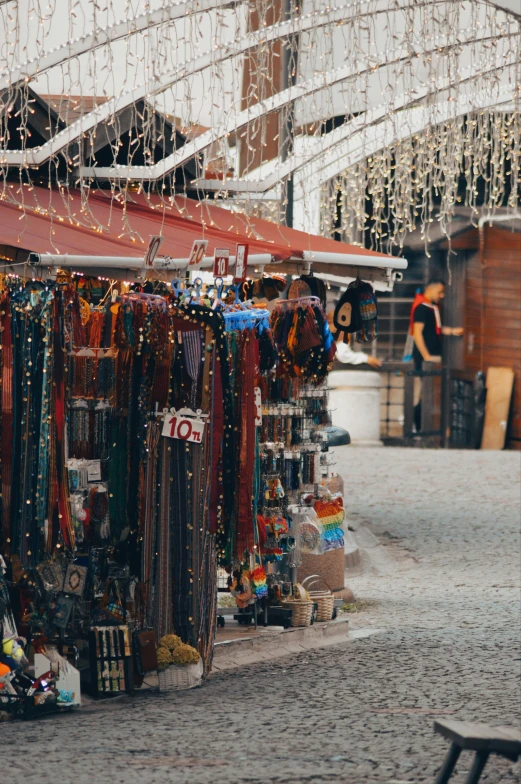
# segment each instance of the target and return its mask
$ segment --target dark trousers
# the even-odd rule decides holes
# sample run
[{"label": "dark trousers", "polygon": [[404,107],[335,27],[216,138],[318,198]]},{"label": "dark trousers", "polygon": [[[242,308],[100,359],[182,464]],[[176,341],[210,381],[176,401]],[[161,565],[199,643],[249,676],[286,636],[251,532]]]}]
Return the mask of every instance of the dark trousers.
[{"label": "dark trousers", "polygon": [[422,406],[421,401],[415,406],[413,410],[414,414],[414,425],[417,433],[421,432],[422,412]]},{"label": "dark trousers", "polygon": [[[421,396],[420,399],[413,409],[414,415],[413,419],[415,428],[417,433],[421,432],[422,413],[422,409]],[[414,361],[415,371],[422,371],[423,361],[422,356],[418,357],[414,356]]]}]

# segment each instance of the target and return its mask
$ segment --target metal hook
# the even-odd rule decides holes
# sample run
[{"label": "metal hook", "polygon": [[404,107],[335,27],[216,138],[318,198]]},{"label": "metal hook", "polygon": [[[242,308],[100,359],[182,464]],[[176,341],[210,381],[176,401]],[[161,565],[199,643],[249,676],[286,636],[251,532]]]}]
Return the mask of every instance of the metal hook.
[{"label": "metal hook", "polygon": [[224,282],[223,278],[219,276],[215,278],[214,282],[214,286],[216,290],[216,296],[212,305],[212,309],[216,309],[218,305],[222,303],[222,294],[224,286]]},{"label": "metal hook", "polygon": [[193,284],[195,289],[196,298],[195,299],[195,304],[199,304],[200,302],[200,296],[203,284],[203,282],[202,278],[198,277],[194,280]]}]

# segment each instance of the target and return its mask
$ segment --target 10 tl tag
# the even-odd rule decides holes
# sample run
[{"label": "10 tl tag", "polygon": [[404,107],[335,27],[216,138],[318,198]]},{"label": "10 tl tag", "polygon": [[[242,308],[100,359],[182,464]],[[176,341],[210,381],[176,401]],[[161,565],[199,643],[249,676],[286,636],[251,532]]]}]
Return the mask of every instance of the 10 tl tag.
[{"label": "10 tl tag", "polygon": [[229,265],[229,261],[230,251],[227,249],[217,249],[217,247],[214,251],[214,260],[213,273],[214,277],[225,277],[228,275]]},{"label": "10 tl tag", "polygon": [[203,415],[199,409],[196,413],[190,409],[183,408],[178,411],[172,408],[170,412],[165,411],[163,424],[162,435],[168,437],[195,443],[202,444],[207,415]]}]

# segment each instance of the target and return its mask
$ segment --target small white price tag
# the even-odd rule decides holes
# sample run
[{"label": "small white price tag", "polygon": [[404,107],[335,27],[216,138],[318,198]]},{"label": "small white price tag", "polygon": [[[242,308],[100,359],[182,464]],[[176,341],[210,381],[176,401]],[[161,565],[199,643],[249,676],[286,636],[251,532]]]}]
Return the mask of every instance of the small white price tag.
[{"label": "small white price tag", "polygon": [[248,244],[238,244],[236,250],[236,262],[234,276],[234,282],[243,282],[246,278],[248,255]]},{"label": "small white price tag", "polygon": [[159,235],[153,235],[150,239],[149,244],[145,258],[145,268],[152,268],[154,260],[163,242],[164,237]]},{"label": "small white price tag", "polygon": [[87,470],[88,482],[92,482],[101,481],[101,462],[98,460],[94,460],[89,462],[87,466]]},{"label": "small white price tag", "polygon": [[204,257],[208,242],[207,240],[201,240],[195,240],[192,247],[188,263],[188,267],[195,270],[199,269]]},{"label": "small white price tag", "polygon": [[205,420],[193,417],[180,412],[173,413],[166,413],[163,424],[162,435],[168,437],[191,442],[201,444],[203,440],[205,425]]},{"label": "small white price tag", "polygon": [[217,249],[217,247],[214,251],[214,260],[213,273],[214,277],[226,277],[228,274],[229,261],[230,251],[227,249]]},{"label": "small white price tag", "polygon": [[262,426],[262,401],[261,390],[259,387],[255,387],[254,394],[255,392],[255,401],[256,413],[255,426]]}]

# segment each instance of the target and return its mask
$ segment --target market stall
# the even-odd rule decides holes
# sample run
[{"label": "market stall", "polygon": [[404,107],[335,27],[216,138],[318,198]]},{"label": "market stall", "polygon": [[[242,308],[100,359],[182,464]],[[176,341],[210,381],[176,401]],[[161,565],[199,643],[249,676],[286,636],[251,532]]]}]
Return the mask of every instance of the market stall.
[{"label": "market stall", "polygon": [[[264,622],[305,624],[331,617],[330,591],[296,584],[296,571],[303,552],[319,554],[343,547],[343,501],[336,478],[332,484],[321,428],[328,423],[326,378],[336,350],[324,311],[325,286],[311,274],[301,274],[288,288],[285,276],[260,272],[249,279],[247,265],[233,286],[217,280],[204,286],[194,275],[176,278],[191,261],[161,257],[148,267],[133,265],[133,257],[99,257],[99,266],[69,255],[36,253],[29,264],[2,275],[0,318],[1,444],[0,619],[3,643],[0,676],[0,706],[22,714],[28,707],[49,710],[78,705],[80,688],[99,698],[138,688],[147,670],[159,668],[162,686],[172,684],[171,672],[184,665],[200,666],[199,680],[210,672],[217,613],[217,567],[225,569],[241,615],[260,611]],[[137,271],[133,281],[121,281],[121,269]],[[157,269],[174,280],[158,280]],[[265,254],[273,262],[278,254]]]}]

